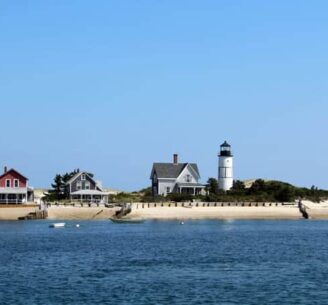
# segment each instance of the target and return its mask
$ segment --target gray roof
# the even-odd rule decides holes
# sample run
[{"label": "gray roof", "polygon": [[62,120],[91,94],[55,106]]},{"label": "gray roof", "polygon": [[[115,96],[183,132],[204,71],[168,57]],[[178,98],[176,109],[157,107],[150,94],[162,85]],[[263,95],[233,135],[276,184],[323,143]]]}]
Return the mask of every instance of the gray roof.
[{"label": "gray roof", "polygon": [[176,164],[172,163],[154,163],[153,166],[152,175],[155,171],[156,173],[158,178],[171,178],[175,179],[178,178],[178,177],[188,164],[190,165],[199,177],[201,177],[200,176],[197,164],[193,163],[180,163]]},{"label": "gray roof", "polygon": [[87,176],[87,173],[82,171],[81,173],[80,171],[78,172],[70,179],[66,182],[66,185],[70,184],[78,177],[83,174],[86,174]]},{"label": "gray roof", "polygon": [[66,185],[69,185],[75,181],[80,175],[84,174],[90,178],[88,179],[91,179],[95,184],[97,188],[101,191],[102,191],[102,187],[98,184],[100,183],[93,178],[95,177],[91,177],[88,173],[89,172],[81,171],[83,172],[79,172],[74,175],[71,179],[66,182]]}]

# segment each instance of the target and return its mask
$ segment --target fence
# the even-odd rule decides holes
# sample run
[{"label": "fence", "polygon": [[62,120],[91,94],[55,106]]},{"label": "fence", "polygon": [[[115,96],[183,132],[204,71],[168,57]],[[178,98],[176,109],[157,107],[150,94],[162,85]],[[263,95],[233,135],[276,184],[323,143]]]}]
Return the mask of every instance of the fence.
[{"label": "fence", "polygon": [[149,208],[172,207],[172,208],[176,207],[193,208],[193,207],[197,208],[198,207],[277,207],[287,205],[291,205],[290,203],[288,204],[277,202],[222,202],[165,202],[161,203],[131,203],[131,207],[134,209],[145,208]]}]

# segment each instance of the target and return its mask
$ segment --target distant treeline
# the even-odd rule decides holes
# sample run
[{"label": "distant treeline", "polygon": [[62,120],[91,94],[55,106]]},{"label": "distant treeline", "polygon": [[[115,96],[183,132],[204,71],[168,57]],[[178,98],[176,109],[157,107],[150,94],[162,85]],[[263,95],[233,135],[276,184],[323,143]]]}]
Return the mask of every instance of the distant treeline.
[{"label": "distant treeline", "polygon": [[218,190],[218,184],[215,178],[208,179],[206,190],[207,190],[208,195],[204,196],[206,201],[216,201],[220,202],[235,201],[264,202],[291,202],[298,199],[306,199],[315,202],[319,202],[320,200],[328,198],[328,190],[321,190],[314,186],[310,188],[302,188],[296,187],[288,183],[277,181],[265,181],[262,179],[255,180],[253,184],[250,187],[246,188],[244,183],[239,180],[234,181],[233,188],[229,191],[225,192]]}]

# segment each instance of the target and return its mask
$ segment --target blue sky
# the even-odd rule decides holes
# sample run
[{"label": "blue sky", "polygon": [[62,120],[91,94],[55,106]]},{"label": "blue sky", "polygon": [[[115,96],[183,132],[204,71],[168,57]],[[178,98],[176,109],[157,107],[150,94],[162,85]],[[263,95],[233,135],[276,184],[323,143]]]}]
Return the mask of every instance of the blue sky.
[{"label": "blue sky", "polygon": [[328,105],[328,61],[328,1],[251,1],[211,0],[197,1],[168,1],[48,0],[19,1],[1,0],[0,5],[0,112],[2,127],[0,135],[0,165],[14,167],[30,177],[30,184],[36,187],[48,187],[55,174],[78,168],[94,172],[104,185],[118,189],[133,190],[148,186],[151,167],[154,161],[171,162],[173,153],[178,153],[181,162],[198,162],[203,182],[217,174],[217,153],[220,145],[225,139],[231,143],[235,157],[235,178],[244,179],[260,177],[283,180],[301,186],[315,185],[328,189],[328,142],[326,138]]}]

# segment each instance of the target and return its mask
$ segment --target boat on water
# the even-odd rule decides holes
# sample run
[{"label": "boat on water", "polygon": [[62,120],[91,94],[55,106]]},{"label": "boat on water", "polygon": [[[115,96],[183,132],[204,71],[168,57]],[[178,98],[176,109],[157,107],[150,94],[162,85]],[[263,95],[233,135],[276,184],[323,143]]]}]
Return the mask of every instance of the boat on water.
[{"label": "boat on water", "polygon": [[133,224],[137,224],[144,223],[145,220],[144,219],[130,218],[125,218],[127,219],[121,218],[110,218],[110,220],[114,223],[125,224],[123,223],[130,224],[128,223]]},{"label": "boat on water", "polygon": [[49,227],[52,228],[64,228],[66,225],[66,223],[52,223],[54,224],[50,224]]}]

